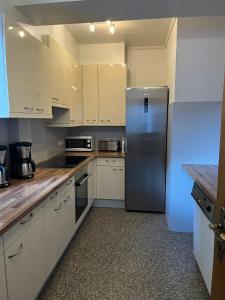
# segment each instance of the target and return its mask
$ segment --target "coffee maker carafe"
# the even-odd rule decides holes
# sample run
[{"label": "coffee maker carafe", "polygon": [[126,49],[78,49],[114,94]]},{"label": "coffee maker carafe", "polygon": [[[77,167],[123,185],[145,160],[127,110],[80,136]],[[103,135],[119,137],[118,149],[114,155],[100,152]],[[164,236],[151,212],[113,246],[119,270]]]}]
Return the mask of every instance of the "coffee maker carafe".
[{"label": "coffee maker carafe", "polygon": [[9,186],[9,175],[8,170],[6,166],[6,156],[7,146],[3,145],[0,145],[0,188]]},{"label": "coffee maker carafe", "polygon": [[10,146],[10,153],[11,163],[12,177],[22,179],[31,178],[35,175],[34,174],[36,167],[34,162],[32,159],[31,155],[31,151],[32,143],[28,142],[18,142],[11,145]]}]

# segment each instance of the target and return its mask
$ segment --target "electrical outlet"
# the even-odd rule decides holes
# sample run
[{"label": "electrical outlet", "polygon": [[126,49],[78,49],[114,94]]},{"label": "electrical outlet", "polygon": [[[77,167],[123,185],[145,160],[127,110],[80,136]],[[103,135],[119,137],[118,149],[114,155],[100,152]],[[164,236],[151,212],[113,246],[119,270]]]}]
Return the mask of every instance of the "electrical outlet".
[{"label": "electrical outlet", "polygon": [[58,146],[61,147],[65,146],[64,145],[64,140],[59,140],[58,142]]}]

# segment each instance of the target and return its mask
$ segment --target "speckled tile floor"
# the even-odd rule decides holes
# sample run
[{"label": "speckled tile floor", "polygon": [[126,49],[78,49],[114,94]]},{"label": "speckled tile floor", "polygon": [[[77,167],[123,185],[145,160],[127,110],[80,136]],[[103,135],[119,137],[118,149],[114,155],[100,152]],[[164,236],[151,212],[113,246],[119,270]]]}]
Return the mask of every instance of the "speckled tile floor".
[{"label": "speckled tile floor", "polygon": [[40,296],[39,300],[138,300],[208,300],[208,295],[192,253],[192,234],[172,233],[167,231],[164,215],[127,212],[121,209],[93,208],[89,214],[50,278]]}]

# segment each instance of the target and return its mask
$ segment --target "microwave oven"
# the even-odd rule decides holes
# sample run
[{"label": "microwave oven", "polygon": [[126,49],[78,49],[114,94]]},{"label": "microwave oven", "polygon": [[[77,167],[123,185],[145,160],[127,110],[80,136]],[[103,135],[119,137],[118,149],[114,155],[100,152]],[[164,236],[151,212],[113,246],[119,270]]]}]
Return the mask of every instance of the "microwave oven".
[{"label": "microwave oven", "polygon": [[94,149],[94,137],[92,136],[70,136],[65,138],[65,150],[68,151],[93,151]]}]

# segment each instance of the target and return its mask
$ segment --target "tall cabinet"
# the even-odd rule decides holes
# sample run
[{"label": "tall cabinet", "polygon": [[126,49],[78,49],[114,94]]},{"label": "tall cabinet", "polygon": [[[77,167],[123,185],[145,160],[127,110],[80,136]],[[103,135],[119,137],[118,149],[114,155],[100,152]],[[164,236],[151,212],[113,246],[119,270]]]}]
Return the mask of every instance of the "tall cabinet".
[{"label": "tall cabinet", "polygon": [[1,236],[0,239],[0,299],[3,300],[7,300],[7,292],[6,281],[5,270],[5,266],[3,250],[3,241]]}]

